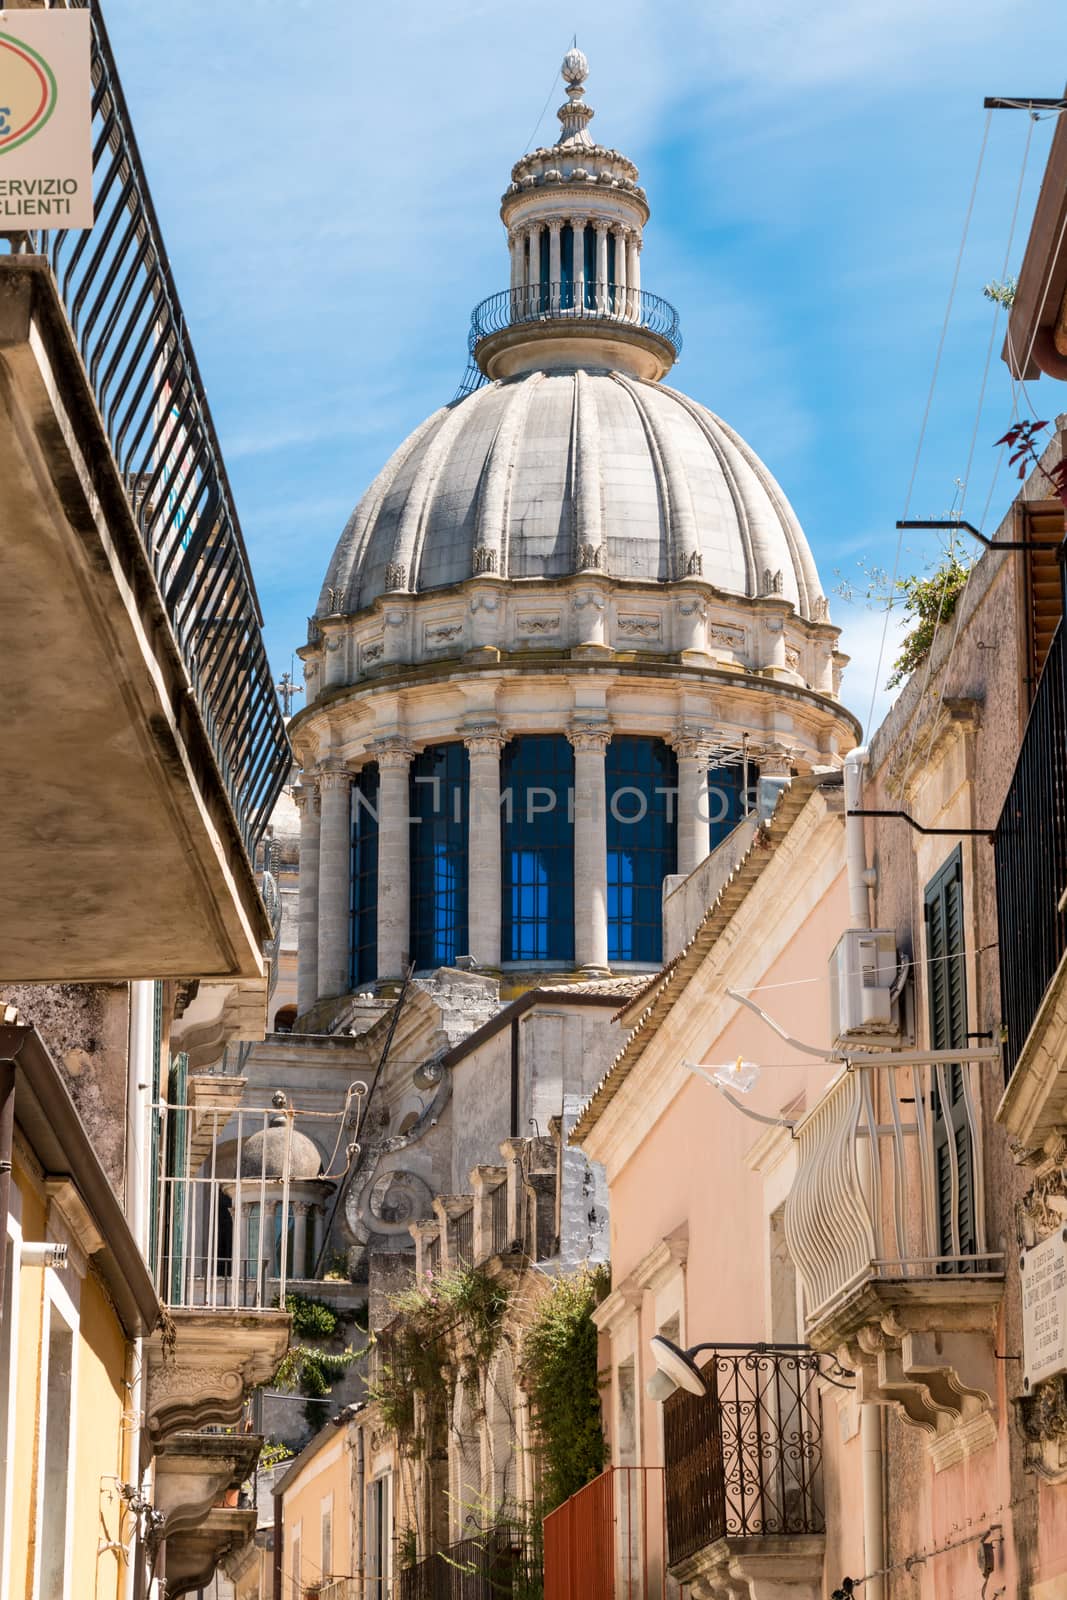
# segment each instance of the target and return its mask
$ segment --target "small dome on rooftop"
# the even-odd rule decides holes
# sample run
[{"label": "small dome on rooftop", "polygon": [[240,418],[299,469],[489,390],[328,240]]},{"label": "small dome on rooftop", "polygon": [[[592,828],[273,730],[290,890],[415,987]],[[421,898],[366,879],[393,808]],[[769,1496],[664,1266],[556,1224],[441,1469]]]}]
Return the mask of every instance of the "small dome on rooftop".
[{"label": "small dome on rooftop", "polygon": [[264,1179],[268,1182],[285,1181],[285,1149],[289,1149],[289,1181],[313,1180],[322,1176],[322,1157],[314,1142],[294,1128],[289,1132],[285,1096],[279,1090],[271,1100],[277,1108],[266,1127],[244,1141],[241,1149],[240,1176],[245,1179]]}]

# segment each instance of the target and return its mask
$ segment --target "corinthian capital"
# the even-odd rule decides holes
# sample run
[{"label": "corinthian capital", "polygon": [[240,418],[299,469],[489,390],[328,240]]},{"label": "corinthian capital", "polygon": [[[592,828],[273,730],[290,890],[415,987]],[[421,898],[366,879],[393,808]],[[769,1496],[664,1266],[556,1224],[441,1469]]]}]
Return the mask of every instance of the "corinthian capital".
[{"label": "corinthian capital", "polygon": [[606,725],[577,725],[568,730],[567,736],[576,752],[583,753],[598,753],[603,754],[611,738],[611,728]]},{"label": "corinthian capital", "polygon": [[337,763],[332,763],[320,768],[317,774],[317,783],[320,794],[326,791],[350,786],[352,779],[352,772],[346,767]]}]

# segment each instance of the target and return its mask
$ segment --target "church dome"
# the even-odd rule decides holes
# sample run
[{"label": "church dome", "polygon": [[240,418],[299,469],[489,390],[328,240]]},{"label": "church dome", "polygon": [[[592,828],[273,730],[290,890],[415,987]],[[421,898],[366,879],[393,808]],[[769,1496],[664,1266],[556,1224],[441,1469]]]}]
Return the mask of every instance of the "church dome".
[{"label": "church dome", "polygon": [[576,368],[530,372],[491,383],[432,415],[400,446],[358,505],[335,549],[317,614],[358,611],[388,591],[432,591],[489,571],[510,579],[555,578],[594,567],[613,579],[665,582],[696,576],[726,592],[752,598],[774,591],[809,619],[825,619],[825,603],[813,557],[792,508],[768,468],[738,434],[711,411],[671,387],[617,371]]},{"label": "church dome", "polygon": [[[240,1177],[275,1182],[285,1181],[285,1158],[287,1146],[289,1151],[288,1181],[319,1179],[322,1173],[322,1157],[317,1147],[311,1139],[294,1128],[287,1128],[288,1119],[283,1109],[279,1109],[270,1118],[268,1125],[242,1142],[240,1156]],[[275,1106],[284,1107],[284,1096],[279,1093],[272,1098]]]}]

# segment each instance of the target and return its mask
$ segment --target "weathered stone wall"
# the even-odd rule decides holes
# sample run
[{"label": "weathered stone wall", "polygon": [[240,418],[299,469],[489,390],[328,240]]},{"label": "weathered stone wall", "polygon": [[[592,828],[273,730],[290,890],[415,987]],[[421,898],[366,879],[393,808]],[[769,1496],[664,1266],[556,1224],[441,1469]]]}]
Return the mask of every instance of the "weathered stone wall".
[{"label": "weathered stone wall", "polygon": [[21,1021],[35,1025],[62,1071],[88,1136],[116,1193],[121,1197],[124,1185],[127,1072],[129,1028],[129,990],[127,984],[56,985],[20,984],[0,987],[0,1001],[16,1006]]}]

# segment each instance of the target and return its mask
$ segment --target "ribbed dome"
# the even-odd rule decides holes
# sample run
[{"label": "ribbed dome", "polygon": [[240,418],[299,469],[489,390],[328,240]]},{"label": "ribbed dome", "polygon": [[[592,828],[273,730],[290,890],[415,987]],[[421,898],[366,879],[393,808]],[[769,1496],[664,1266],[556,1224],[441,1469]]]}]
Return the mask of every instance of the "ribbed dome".
[{"label": "ribbed dome", "polygon": [[616,578],[664,582],[695,575],[728,592],[750,597],[776,590],[806,618],[817,618],[822,591],[813,558],[791,507],[769,471],[741,438],[710,411],[673,389],[614,372],[570,369],[493,382],[458,404],[436,411],[399,448],[357,506],[335,550],[317,612],[357,611],[388,591],[430,591],[488,571],[511,579],[557,577],[594,567]]}]

